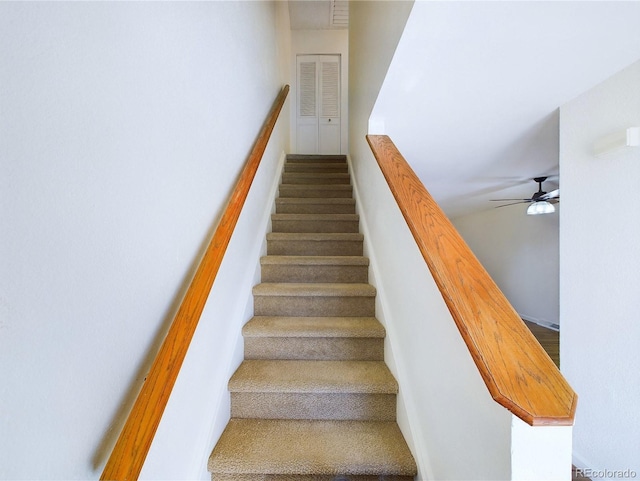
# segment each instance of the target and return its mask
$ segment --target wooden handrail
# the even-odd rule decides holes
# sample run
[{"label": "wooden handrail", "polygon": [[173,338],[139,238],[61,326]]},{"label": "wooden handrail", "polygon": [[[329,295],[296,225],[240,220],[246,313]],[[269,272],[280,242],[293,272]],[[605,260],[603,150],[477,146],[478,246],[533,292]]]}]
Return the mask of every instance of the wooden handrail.
[{"label": "wooden handrail", "polygon": [[367,140],[389,186],[468,349],[493,399],[530,425],[572,425],[577,402],[577,396],[555,365],[534,337],[427,190],[388,136],[369,135]]},{"label": "wooden handrail", "polygon": [[259,165],[269,139],[290,88],[286,84],[278,95],[251,151],[220,221],[185,295],[169,330],[155,359],[100,478],[102,480],[133,480],[138,478],[154,436],[185,357],[205,304]]}]

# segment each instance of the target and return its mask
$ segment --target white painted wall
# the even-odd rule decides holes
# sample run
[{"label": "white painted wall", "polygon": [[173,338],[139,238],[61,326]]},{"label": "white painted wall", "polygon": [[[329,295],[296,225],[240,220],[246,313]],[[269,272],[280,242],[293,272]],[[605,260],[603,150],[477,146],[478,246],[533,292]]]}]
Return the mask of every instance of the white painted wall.
[{"label": "white painted wall", "polygon": [[[86,479],[97,478],[205,243],[219,216],[248,152],[281,85],[276,52],[288,51],[287,40],[276,33],[277,12],[272,2],[150,3],[2,3],[0,8],[0,242],[0,479]],[[277,126],[230,247],[141,477],[159,479],[206,479],[204,462],[229,415],[226,383],[241,354],[240,326],[251,313],[251,287],[255,277],[282,153],[288,142],[288,114]]]},{"label": "white painted wall", "polygon": [[559,214],[560,204],[556,205],[557,210],[553,214],[533,216],[526,215],[527,205],[523,204],[496,209],[492,209],[469,215],[452,219],[456,228],[522,318],[544,325],[559,324]]},{"label": "white painted wall", "polygon": [[638,400],[640,396],[640,353],[638,349],[640,300],[640,217],[637,211],[640,200],[640,150],[636,148],[622,154],[598,158],[592,154],[594,142],[606,135],[640,124],[640,61],[561,107],[560,158],[563,204],[560,221],[560,314],[562,325],[560,341],[562,370],[579,396],[574,435],[576,463],[579,467],[600,470],[632,469],[640,477],[640,449]]},{"label": "white painted wall", "polygon": [[292,105],[290,121],[291,129],[291,153],[296,153],[296,111],[294,102],[297,97],[296,66],[296,55],[311,54],[341,54],[341,152],[345,155],[348,151],[349,122],[348,107],[349,65],[348,29],[324,30],[290,30],[291,38],[291,56],[290,69],[291,75],[290,80]]},{"label": "white painted wall", "polygon": [[349,151],[354,157],[356,164],[360,153],[370,151],[364,137],[368,132],[368,126],[371,114],[388,69],[410,13],[415,1],[390,1],[350,2],[349,56]]}]

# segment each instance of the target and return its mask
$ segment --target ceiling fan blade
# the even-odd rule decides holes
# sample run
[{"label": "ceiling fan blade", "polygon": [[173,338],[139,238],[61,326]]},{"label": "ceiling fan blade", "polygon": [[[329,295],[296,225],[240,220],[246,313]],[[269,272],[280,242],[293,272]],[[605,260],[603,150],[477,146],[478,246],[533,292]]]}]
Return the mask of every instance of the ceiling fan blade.
[{"label": "ceiling fan blade", "polygon": [[547,200],[552,199],[559,198],[559,189],[557,189],[555,190],[545,194],[540,197],[540,200]]},{"label": "ceiling fan blade", "polygon": [[501,202],[508,201],[515,201],[526,202],[530,202],[533,200],[531,199],[510,199],[506,198],[508,199],[490,199],[490,201],[497,201]]},{"label": "ceiling fan blade", "polygon": [[499,208],[509,206],[518,204],[522,204],[529,203],[530,201],[529,199],[517,202],[515,202],[498,206],[494,207],[497,208]]}]

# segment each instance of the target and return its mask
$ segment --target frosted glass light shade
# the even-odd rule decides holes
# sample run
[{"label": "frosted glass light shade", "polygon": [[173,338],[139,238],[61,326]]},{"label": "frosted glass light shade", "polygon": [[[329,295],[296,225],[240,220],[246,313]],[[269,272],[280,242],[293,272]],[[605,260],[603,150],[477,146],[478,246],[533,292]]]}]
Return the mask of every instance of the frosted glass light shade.
[{"label": "frosted glass light shade", "polygon": [[534,202],[528,207],[527,211],[527,215],[532,215],[547,214],[555,212],[555,207],[550,203],[546,201],[537,201],[539,202]]}]

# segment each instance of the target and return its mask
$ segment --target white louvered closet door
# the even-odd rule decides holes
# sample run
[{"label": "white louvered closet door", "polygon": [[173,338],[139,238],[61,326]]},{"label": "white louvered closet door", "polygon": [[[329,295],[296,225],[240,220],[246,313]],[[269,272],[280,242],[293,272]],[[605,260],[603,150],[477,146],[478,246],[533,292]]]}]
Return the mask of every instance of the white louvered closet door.
[{"label": "white louvered closet door", "polygon": [[340,121],[340,55],[302,55],[297,57],[297,153],[306,154],[339,154],[341,130]]}]

